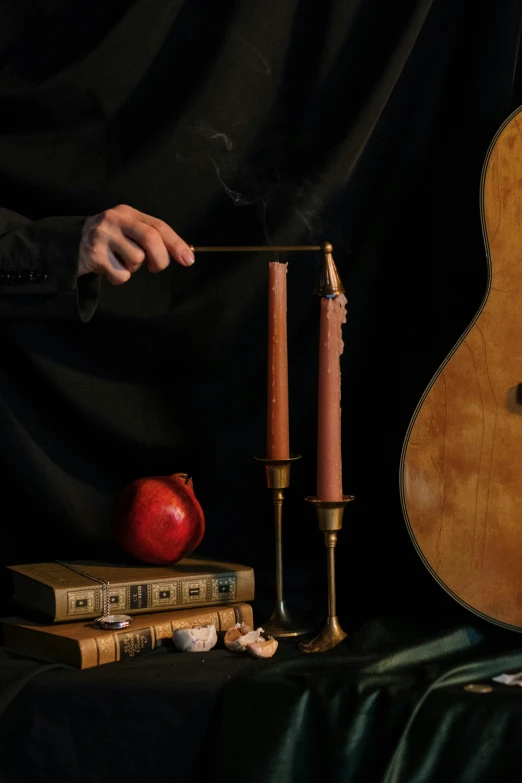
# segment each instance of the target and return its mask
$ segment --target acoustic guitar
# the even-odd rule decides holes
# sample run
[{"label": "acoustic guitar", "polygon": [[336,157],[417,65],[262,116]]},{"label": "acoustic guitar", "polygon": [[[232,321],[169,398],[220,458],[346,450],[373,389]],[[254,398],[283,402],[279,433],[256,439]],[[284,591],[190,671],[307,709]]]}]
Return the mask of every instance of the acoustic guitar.
[{"label": "acoustic guitar", "polygon": [[433,576],[455,599],[480,616],[499,625],[522,631],[522,107],[506,120],[491,143],[484,163],[480,192],[482,224],[488,264],[487,292],[475,317],[432,380],[417,407],[406,436],[401,459],[400,479],[402,504],[409,531],[418,552]]}]

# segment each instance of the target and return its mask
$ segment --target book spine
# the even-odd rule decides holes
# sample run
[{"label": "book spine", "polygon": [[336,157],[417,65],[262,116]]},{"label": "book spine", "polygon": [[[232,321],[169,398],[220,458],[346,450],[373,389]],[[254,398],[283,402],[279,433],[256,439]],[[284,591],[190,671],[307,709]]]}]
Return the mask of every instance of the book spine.
[{"label": "book spine", "polygon": [[[204,574],[193,578],[187,577],[174,579],[168,578],[147,582],[111,585],[109,591],[110,610],[112,614],[135,614],[165,611],[179,608],[206,607],[215,604],[246,602],[254,599],[254,578],[252,570],[219,574]],[[103,597],[102,586],[93,583],[92,587],[68,589],[59,587],[54,590],[55,600],[54,622],[61,622],[95,618],[103,614]]]},{"label": "book spine", "polygon": [[241,604],[220,609],[216,611],[203,611],[199,613],[191,613],[180,618],[156,623],[147,627],[109,633],[105,631],[95,638],[80,640],[81,668],[84,669],[135,657],[152,650],[171,639],[174,631],[179,628],[215,624],[217,631],[224,631],[241,622],[253,626],[253,615],[251,605]]}]

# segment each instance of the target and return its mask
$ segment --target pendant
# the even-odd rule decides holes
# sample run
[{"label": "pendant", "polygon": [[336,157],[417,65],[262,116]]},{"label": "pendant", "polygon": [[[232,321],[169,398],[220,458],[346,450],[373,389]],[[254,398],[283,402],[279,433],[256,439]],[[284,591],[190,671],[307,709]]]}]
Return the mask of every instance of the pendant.
[{"label": "pendant", "polygon": [[126,628],[130,626],[132,622],[132,618],[126,615],[106,615],[95,620],[96,627],[105,630],[116,630]]}]

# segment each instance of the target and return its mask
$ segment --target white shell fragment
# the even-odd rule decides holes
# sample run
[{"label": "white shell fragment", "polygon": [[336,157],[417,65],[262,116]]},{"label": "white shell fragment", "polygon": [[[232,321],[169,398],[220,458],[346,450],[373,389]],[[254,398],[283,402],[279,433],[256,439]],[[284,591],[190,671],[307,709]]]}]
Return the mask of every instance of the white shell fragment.
[{"label": "white shell fragment", "polygon": [[271,637],[265,639],[262,635],[264,632],[263,628],[253,630],[244,623],[239,623],[225,633],[224,642],[227,649],[233,652],[247,652],[256,657],[271,657],[275,652],[279,643]]},{"label": "white shell fragment", "polygon": [[247,645],[249,653],[255,657],[262,658],[267,658],[273,656],[278,646],[277,640],[272,637],[268,637],[266,640],[262,639],[260,641],[251,643]]},{"label": "white shell fragment", "polygon": [[227,631],[224,638],[224,643],[226,648],[234,652],[242,652],[246,651],[248,643],[259,641],[262,629],[254,631],[247,625],[243,623],[237,623],[235,626]]},{"label": "white shell fragment", "polygon": [[174,646],[179,650],[183,652],[206,652],[213,648],[217,642],[217,633],[215,625],[213,624],[206,626],[201,626],[190,628],[181,628],[174,631],[172,635]]}]

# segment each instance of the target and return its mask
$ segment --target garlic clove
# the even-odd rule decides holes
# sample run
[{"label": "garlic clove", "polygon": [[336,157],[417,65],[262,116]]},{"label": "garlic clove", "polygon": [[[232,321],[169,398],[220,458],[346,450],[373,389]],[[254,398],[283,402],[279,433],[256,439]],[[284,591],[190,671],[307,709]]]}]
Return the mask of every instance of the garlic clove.
[{"label": "garlic clove", "polygon": [[225,633],[224,640],[225,646],[227,646],[238,641],[241,637],[241,633],[239,629],[235,628],[231,628]]},{"label": "garlic clove", "polygon": [[262,638],[261,633],[262,629],[258,629],[255,631],[249,629],[249,627],[244,624],[235,624],[237,625],[227,631],[224,638],[225,647],[231,651],[236,652],[244,652],[249,643],[256,642]]},{"label": "garlic clove", "polygon": [[206,652],[213,648],[217,642],[217,633],[215,624],[205,626],[199,626],[191,628],[179,628],[174,631],[172,637],[174,645],[177,649],[183,652]]},{"label": "garlic clove", "polygon": [[257,642],[263,639],[260,629],[254,630],[249,632],[241,637],[240,639],[242,646],[248,646],[249,644]]},{"label": "garlic clove", "polygon": [[265,658],[272,657],[276,651],[278,646],[277,640],[272,637],[268,637],[266,640],[262,639],[256,642],[248,643],[247,648],[248,652],[255,657],[260,658]]},{"label": "garlic clove", "polygon": [[224,641],[226,648],[233,652],[248,652],[255,657],[260,657],[267,658],[272,656],[275,652],[278,646],[278,642],[270,636],[266,640],[262,635],[264,632],[263,628],[252,630],[244,624],[237,624],[225,634]]}]

